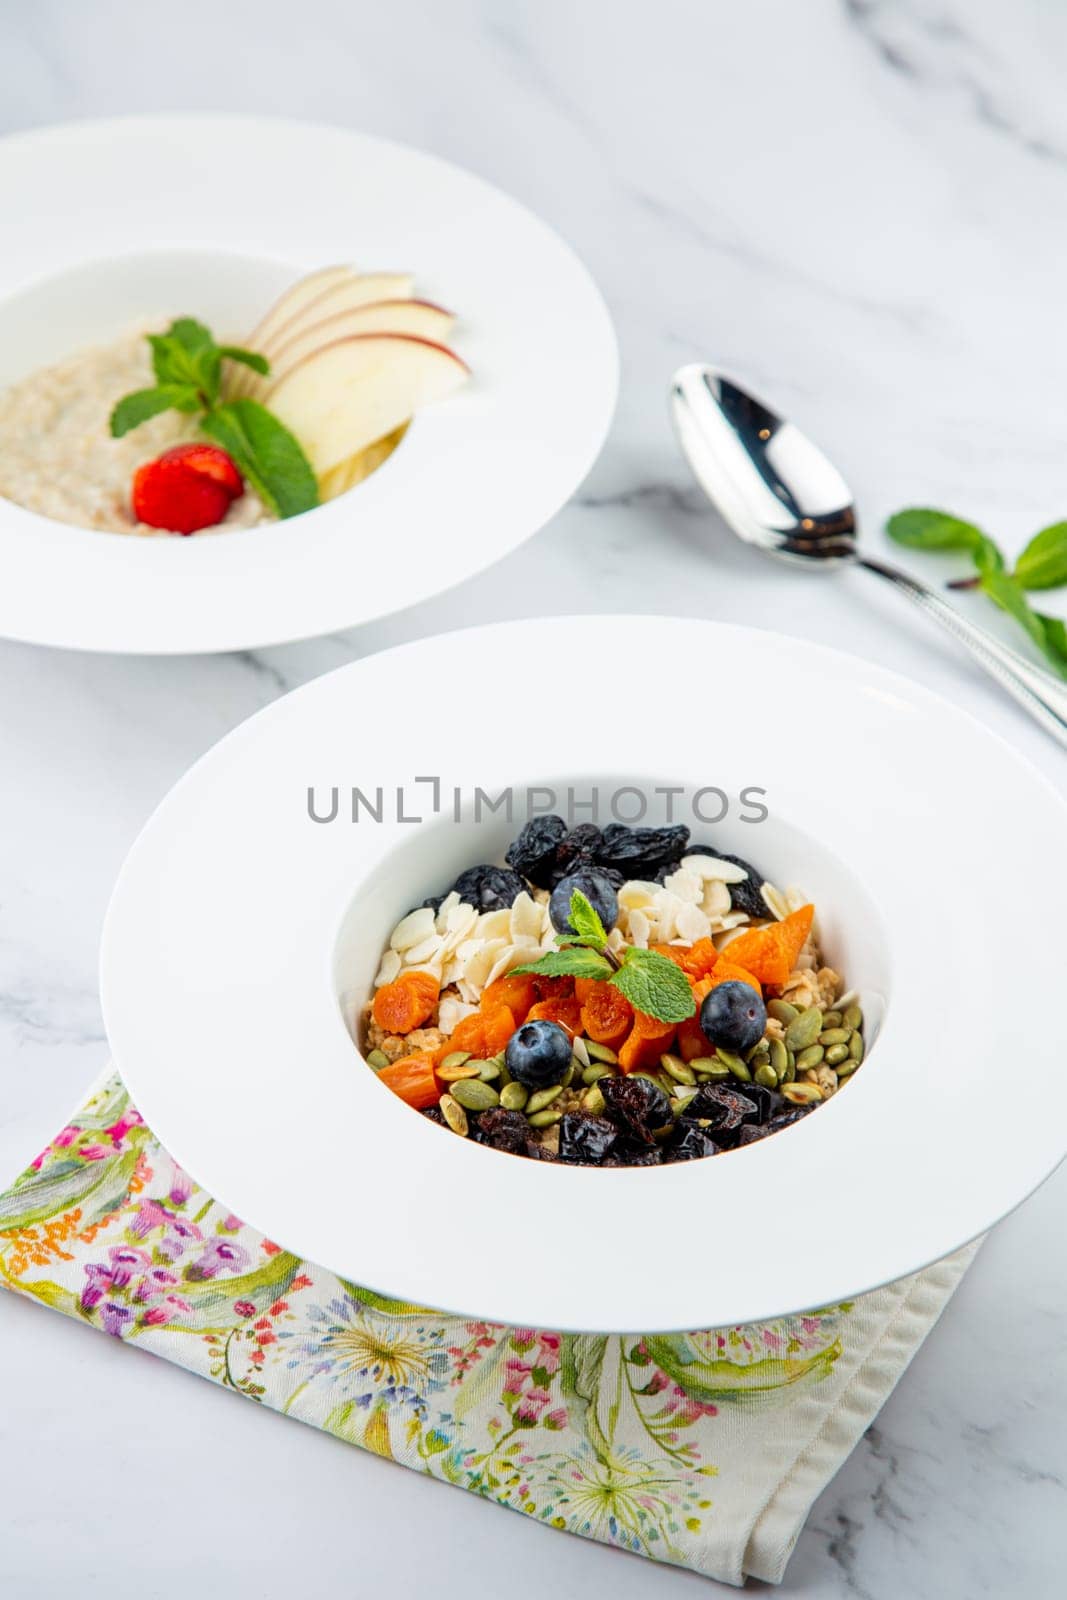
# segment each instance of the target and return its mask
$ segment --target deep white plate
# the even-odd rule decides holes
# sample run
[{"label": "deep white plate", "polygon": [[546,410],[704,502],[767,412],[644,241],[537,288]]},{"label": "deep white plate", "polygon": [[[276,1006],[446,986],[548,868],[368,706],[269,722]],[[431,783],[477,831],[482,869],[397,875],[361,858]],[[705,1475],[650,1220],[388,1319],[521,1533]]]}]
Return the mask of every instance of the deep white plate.
[{"label": "deep white plate", "polygon": [[300,518],[226,534],[156,539],[89,531],[42,518],[0,498],[0,635],[46,644],[120,652],[198,652],[246,648],[334,631],[411,605],[476,573],[543,526],[573,493],[599,452],[613,413],[618,377],[617,349],[607,309],[586,270],[554,231],[501,191],[434,156],[349,131],[279,120],[194,113],[66,125],[0,140],[0,214],[11,220],[0,257],[0,387],[80,348],[107,340],[141,317],[197,314],[224,336],[248,332],[282,287],[309,270],[346,260],[365,270],[411,270],[421,295],[444,304],[459,316],[451,342],[474,371],[463,390],[419,415],[394,456],[364,485]]},{"label": "deep white plate", "polygon": [[[989,1228],[1047,1176],[1067,1150],[1059,1040],[1048,1018],[1063,984],[1066,808],[1047,782],[1005,743],[921,687],[851,657],[773,634],[691,620],[605,617],[512,623],[420,641],[348,666],[278,701],[226,737],[181,780],[147,825],[124,866],[105,922],[102,996],[112,1051],[139,1107],[175,1157],[224,1202],[284,1245],[378,1290],[410,1300],[514,1323],[576,1329],[680,1329],[731,1324],[833,1302],[914,1271]],[[459,868],[498,856],[517,829],[502,816],[454,825],[452,792],[546,783],[609,794],[624,786],[724,790],[731,810],[723,823],[693,833],[754,861],[778,885],[801,885],[816,903],[827,957],[862,991],[872,1048],[858,1074],[824,1108],[764,1142],[702,1161],[643,1170],[568,1169],[500,1154],[441,1131],[389,1094],[358,1055],[349,1032],[392,926],[407,908],[449,885]],[[750,786],[766,790],[767,821],[743,823],[739,795]],[[383,807],[383,823],[349,820],[352,785]],[[443,815],[420,823],[395,821],[398,786],[405,816],[428,816],[435,776]],[[310,820],[307,788],[324,816],[338,787],[337,820]],[[627,663],[624,692],[612,693],[611,661]]]}]

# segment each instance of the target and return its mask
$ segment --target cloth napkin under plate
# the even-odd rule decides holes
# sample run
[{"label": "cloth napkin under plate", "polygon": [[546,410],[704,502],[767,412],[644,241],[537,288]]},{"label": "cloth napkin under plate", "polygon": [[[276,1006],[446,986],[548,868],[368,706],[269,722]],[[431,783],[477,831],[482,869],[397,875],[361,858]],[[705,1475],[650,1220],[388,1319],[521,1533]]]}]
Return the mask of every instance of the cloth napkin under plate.
[{"label": "cloth napkin under plate", "polygon": [[737,1585],[750,1576],[778,1583],[811,1505],[875,1416],[950,1297],[978,1246],[972,1246],[908,1279],[844,1304],[753,1325],[679,1335],[573,1335],[458,1318],[384,1298],[290,1254],[214,1201],[176,1164],[137,1113],[120,1078],[109,1067],[74,1116],[0,1199],[0,1283],[122,1341],[142,1347],[243,1396],[395,1461],[562,1529]]}]

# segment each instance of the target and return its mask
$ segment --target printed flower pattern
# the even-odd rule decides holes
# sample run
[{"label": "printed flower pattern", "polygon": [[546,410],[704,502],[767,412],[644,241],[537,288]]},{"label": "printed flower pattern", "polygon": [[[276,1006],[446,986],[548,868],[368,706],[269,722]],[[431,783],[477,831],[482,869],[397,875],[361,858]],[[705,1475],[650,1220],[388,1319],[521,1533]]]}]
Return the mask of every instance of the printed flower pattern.
[{"label": "printed flower pattern", "polygon": [[716,1508],[710,1492],[722,1413],[738,1396],[769,1403],[830,1373],[849,1305],[746,1328],[646,1337],[565,1334],[456,1318],[384,1298],[291,1255],[213,1201],[166,1153],[131,1104],[117,1075],[95,1094],[0,1200],[0,1282],[121,1340],[138,1343],[216,1382],[383,1455],[566,1530],[660,1559],[700,1567],[700,1538]]}]

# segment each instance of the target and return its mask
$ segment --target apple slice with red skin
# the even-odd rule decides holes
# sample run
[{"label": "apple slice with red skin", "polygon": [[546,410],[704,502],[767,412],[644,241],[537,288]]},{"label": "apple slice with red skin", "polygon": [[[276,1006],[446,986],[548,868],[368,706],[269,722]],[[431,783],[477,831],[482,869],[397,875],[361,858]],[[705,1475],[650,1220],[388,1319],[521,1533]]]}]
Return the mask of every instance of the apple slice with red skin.
[{"label": "apple slice with red skin", "polygon": [[355,306],[320,321],[304,325],[275,349],[268,377],[252,376],[254,381],[245,391],[268,405],[269,396],[281,380],[302,359],[317,349],[351,336],[378,333],[409,335],[442,345],[456,320],[452,314],[428,301],[411,299],[374,302],[363,306]]},{"label": "apple slice with red skin", "polygon": [[414,282],[413,275],[406,273],[386,273],[358,274],[352,273],[346,278],[329,282],[317,295],[302,301],[284,322],[275,324],[264,342],[256,346],[269,358],[287,341],[308,325],[353,309],[385,300],[406,300],[412,297]]},{"label": "apple slice with red skin", "polygon": [[446,396],[462,384],[470,373],[465,363],[444,346],[408,335],[368,334],[350,337],[320,348],[297,363],[272,391],[270,410],[298,438],[318,478],[401,425],[423,407]]},{"label": "apple slice with red skin", "polygon": [[358,276],[354,268],[348,265],[337,265],[322,269],[297,280],[274,302],[243,344],[248,348],[259,352],[269,338],[306,304],[316,300],[329,289]]}]

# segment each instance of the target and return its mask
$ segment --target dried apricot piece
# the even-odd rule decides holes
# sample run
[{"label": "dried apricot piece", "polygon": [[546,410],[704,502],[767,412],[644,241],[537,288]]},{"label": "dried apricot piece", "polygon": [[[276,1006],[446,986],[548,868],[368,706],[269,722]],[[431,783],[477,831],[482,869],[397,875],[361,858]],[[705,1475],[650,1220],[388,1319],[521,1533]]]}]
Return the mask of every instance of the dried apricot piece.
[{"label": "dried apricot piece", "polygon": [[597,980],[578,980],[587,986],[584,996],[578,994],[578,986],[576,982],[576,997],[581,1000],[581,1027],[590,1039],[614,1049],[621,1045],[628,1035],[632,1026],[634,1013],[631,1004],[615,985]]},{"label": "dried apricot piece", "polygon": [[704,978],[713,970],[719,959],[719,952],[710,938],[701,938],[683,952],[683,968],[692,978]]},{"label": "dried apricot piece", "polygon": [[420,1110],[436,1104],[442,1092],[434,1075],[434,1063],[432,1055],[426,1052],[419,1052],[403,1058],[382,1069],[376,1076],[408,1104]]},{"label": "dried apricot piece", "polygon": [[517,1023],[521,1023],[526,1017],[531,1007],[537,1001],[536,976],[529,974],[507,974],[488,985],[481,995],[480,1006],[483,1012],[501,1004],[506,1005]]},{"label": "dried apricot piece", "polygon": [[517,1026],[516,1019],[508,1006],[499,1004],[490,1008],[483,1013],[484,1040],[481,1054],[487,1057],[495,1055],[504,1050]]},{"label": "dried apricot piece", "polygon": [[724,953],[726,959],[745,968],[763,983],[779,986],[785,983],[792,971],[811,929],[815,907],[808,903],[779,922],[769,924],[763,928],[750,930],[731,941]]},{"label": "dried apricot piece", "polygon": [[689,979],[696,1008],[695,1014],[678,1025],[675,1050],[686,1062],[710,1055],[711,1047],[700,1026],[699,1017],[701,1004],[705,996],[714,985],[711,975],[702,977]]},{"label": "dried apricot piece", "polygon": [[619,1050],[619,1065],[625,1073],[658,1064],[660,1056],[668,1051],[676,1030],[676,1025],[635,1010],[633,1024],[629,1034]]},{"label": "dried apricot piece", "polygon": [[717,986],[722,983],[733,981],[745,982],[754,988],[756,992],[762,995],[762,988],[760,982],[751,971],[721,957],[717,963],[713,972],[707,980],[709,989]]},{"label": "dried apricot piece", "polygon": [[527,1016],[526,1021],[539,1020],[547,1020],[558,1024],[566,1030],[572,1038],[578,1035],[582,1030],[582,1006],[574,996],[541,1000],[533,1006]]},{"label": "dried apricot piece", "polygon": [[390,1034],[404,1035],[419,1027],[431,1017],[437,1004],[439,992],[438,980],[430,973],[419,971],[403,972],[394,982],[384,985],[376,991],[372,1006],[373,1019]]},{"label": "dried apricot piece", "polygon": [[653,952],[671,961],[681,969],[685,970],[686,959],[689,953],[688,948],[665,943],[657,943],[649,946]]}]

